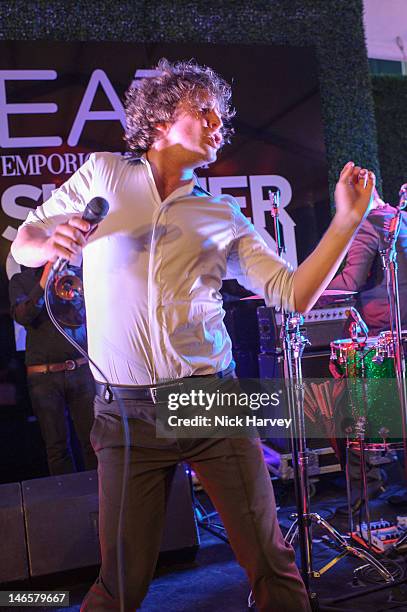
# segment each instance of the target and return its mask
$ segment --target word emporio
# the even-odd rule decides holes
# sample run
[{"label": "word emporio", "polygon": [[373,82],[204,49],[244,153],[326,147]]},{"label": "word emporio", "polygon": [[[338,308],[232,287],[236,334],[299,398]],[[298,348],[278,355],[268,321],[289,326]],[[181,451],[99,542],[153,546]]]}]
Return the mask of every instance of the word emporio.
[{"label": "word emporio", "polygon": [[254,415],[236,416],[231,417],[223,415],[211,417],[199,415],[189,418],[172,415],[168,417],[168,424],[172,427],[210,427],[214,426],[221,427],[277,427],[287,429],[291,426],[292,419],[278,418],[261,418]]},{"label": "word emporio", "polygon": [[201,390],[190,390],[192,391],[181,393],[170,393],[168,396],[168,410],[176,410],[181,407],[186,407],[191,406],[196,407],[200,407],[208,411],[215,407],[221,408],[224,407],[247,407],[253,410],[257,410],[262,407],[271,406],[278,406],[280,402],[279,393],[241,393],[228,393],[219,391],[208,393]]}]

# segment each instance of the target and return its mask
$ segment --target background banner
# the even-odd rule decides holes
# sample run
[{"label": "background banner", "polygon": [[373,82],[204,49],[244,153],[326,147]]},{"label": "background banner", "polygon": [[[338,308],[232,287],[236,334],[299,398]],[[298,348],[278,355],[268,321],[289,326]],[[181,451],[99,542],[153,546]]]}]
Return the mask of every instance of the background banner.
[{"label": "background banner", "polygon": [[295,267],[315,245],[330,220],[328,181],[315,54],[312,48],[202,44],[146,44],[97,42],[0,41],[0,264],[3,276],[5,261],[18,227],[30,209],[41,203],[81,165],[92,151],[124,152],[123,129],[125,120],[122,102],[126,88],[132,80],[151,75],[151,68],[162,56],[172,60],[193,58],[212,67],[233,85],[233,103],[237,111],[234,125],[236,132],[232,144],[225,147],[216,163],[198,173],[203,187],[214,193],[231,193],[268,243],[274,248],[272,221],[269,211],[268,190],[277,186],[281,192],[281,218],[288,259]]}]

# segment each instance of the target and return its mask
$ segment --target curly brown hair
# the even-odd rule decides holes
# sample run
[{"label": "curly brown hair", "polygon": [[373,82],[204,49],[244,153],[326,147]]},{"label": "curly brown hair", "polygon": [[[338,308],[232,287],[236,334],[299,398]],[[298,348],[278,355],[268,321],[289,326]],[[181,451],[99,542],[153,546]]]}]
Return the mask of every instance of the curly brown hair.
[{"label": "curly brown hair", "polygon": [[203,101],[211,100],[217,104],[222,118],[223,124],[221,131],[223,138],[222,144],[229,142],[234,130],[229,123],[235,112],[230,104],[231,96],[231,86],[211,68],[199,65],[193,61],[182,61],[171,63],[163,57],[155,68],[158,72],[157,76],[144,78],[129,87],[125,95],[126,127],[124,138],[127,142],[131,157],[138,157],[148,150],[159,135],[156,125],[160,123],[172,123],[176,118],[177,107],[181,101],[189,105],[194,110],[198,110],[202,105]]}]

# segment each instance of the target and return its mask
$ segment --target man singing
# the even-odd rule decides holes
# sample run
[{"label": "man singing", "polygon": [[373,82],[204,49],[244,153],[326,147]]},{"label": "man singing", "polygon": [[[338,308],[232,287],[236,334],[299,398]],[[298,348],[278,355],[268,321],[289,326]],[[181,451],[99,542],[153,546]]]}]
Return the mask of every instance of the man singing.
[{"label": "man singing", "polygon": [[[60,257],[70,259],[83,249],[85,297],[87,313],[89,353],[123,400],[130,425],[131,445],[130,472],[124,516],[124,556],[125,610],[139,609],[152,578],[160,545],[168,485],[177,462],[186,461],[193,467],[221,516],[237,559],[247,572],[259,611],[309,612],[309,601],[294,560],[294,553],[280,533],[272,487],[258,440],[233,438],[166,440],[155,436],[155,408],[150,390],[192,376],[226,377],[232,368],[231,342],[224,326],[220,290],[223,278],[239,276],[250,290],[265,297],[266,304],[303,312],[312,306],[331,279],[368,208],[375,181],[374,174],[349,162],[343,169],[335,191],[336,213],[328,230],[313,253],[294,271],[268,248],[231,196],[212,197],[199,186],[194,171],[215,161],[219,150],[232,132],[228,126],[232,115],[230,86],[211,69],[188,62],[171,63],[162,59],[157,66],[157,76],[146,78],[128,90],[126,98],[126,138],[131,155],[125,159],[109,153],[96,153],[47,201],[29,214],[12,247],[13,256],[24,265],[39,266]],[[96,380],[95,421],[91,436],[99,465],[100,537],[102,556],[101,575],[84,600],[83,610],[110,610],[119,604],[116,540],[124,454],[121,415],[116,400],[111,401],[99,371],[92,369]],[[84,234],[90,227],[80,216],[88,201],[99,195],[110,202],[110,213],[86,242]]]}]

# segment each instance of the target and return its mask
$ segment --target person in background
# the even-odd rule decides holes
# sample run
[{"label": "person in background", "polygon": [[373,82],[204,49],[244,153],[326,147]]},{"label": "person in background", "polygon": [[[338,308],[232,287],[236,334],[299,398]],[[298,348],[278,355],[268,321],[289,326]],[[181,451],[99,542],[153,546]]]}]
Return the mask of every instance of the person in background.
[{"label": "person in background", "polygon": [[[40,268],[26,268],[12,276],[9,282],[9,293],[12,318],[27,329],[25,359],[29,392],[33,413],[38,419],[46,450],[49,471],[52,476],[74,472],[83,467],[87,470],[96,469],[97,461],[90,442],[90,433],[93,421],[94,381],[86,359],[64,338],[51,321],[45,308],[44,291],[46,281],[52,264],[48,263]],[[83,343],[86,337],[85,321],[69,330],[75,339]],[[81,457],[75,459],[71,444],[70,421],[72,421],[79,444]]]},{"label": "person in background", "polygon": [[[382,266],[380,250],[386,247],[386,239],[389,223],[396,211],[394,207],[384,202],[375,187],[371,210],[359,228],[347,254],[345,264],[341,272],[337,274],[328,286],[328,289],[357,291],[355,307],[368,327],[369,336],[377,336],[380,332],[390,330],[389,299],[387,291],[386,274]],[[400,232],[396,243],[398,272],[400,312],[403,329],[407,328],[407,213],[402,211]],[[366,454],[369,496],[374,497],[385,490],[380,467],[371,462],[376,458],[375,452]],[[352,508],[356,512],[361,505],[360,484],[360,462],[357,454],[349,453],[349,467],[353,493]],[[338,443],[338,452],[343,467],[345,463],[345,449],[343,440]],[[403,493],[403,497],[392,496],[388,499],[395,504],[407,501],[407,494]],[[330,362],[330,370],[334,377],[340,376],[337,371],[334,362]],[[337,514],[345,514],[348,506],[340,506],[337,510]],[[349,320],[345,327],[345,336],[348,330]]]},{"label": "person in background", "polygon": [[[361,225],[358,230],[348,252],[343,270],[329,283],[328,289],[357,291],[356,307],[369,329],[369,335],[374,336],[390,328],[389,311],[389,301],[387,292],[385,271],[383,270],[379,250],[385,247],[385,241],[387,232],[386,227],[395,213],[395,208],[383,201],[375,188],[371,211]],[[407,213],[403,211],[400,231],[396,245],[397,254],[400,307],[402,324],[403,328],[407,328]]]}]

